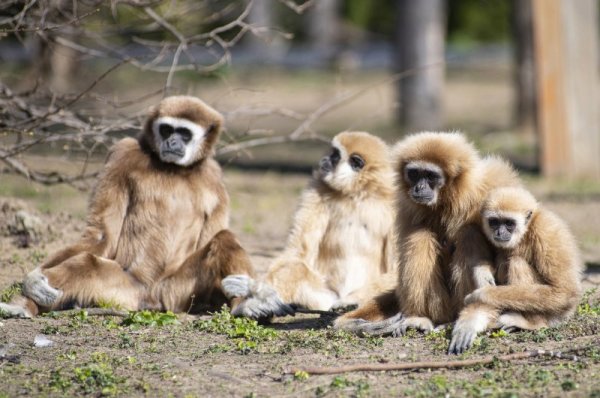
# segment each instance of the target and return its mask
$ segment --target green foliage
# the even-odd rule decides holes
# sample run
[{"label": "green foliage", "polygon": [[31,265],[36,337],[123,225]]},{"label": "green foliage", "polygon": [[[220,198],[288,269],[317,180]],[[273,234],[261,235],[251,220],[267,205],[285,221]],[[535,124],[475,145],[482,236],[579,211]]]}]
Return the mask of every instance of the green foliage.
[{"label": "green foliage", "polygon": [[49,385],[52,390],[57,391],[65,392],[72,384],[70,379],[61,374],[61,369],[58,369],[51,372]]},{"label": "green foliage", "polygon": [[16,296],[21,294],[22,290],[22,283],[13,283],[12,285],[6,288],[0,292],[0,302],[8,303],[9,302]]},{"label": "green foliage", "polygon": [[490,335],[491,338],[500,338],[509,336],[509,335],[506,331],[502,329],[498,329],[498,330],[492,332]]},{"label": "green foliage", "polygon": [[114,374],[112,367],[106,363],[102,362],[97,364],[91,364],[87,366],[74,368],[74,382],[79,385],[82,390],[86,393],[91,393],[100,390],[101,395],[115,395],[117,391],[117,379]]},{"label": "green foliage", "polygon": [[172,311],[162,312],[158,312],[146,310],[140,311],[131,311],[128,316],[123,321],[123,325],[128,326],[141,326],[160,327],[168,325],[179,324],[177,317]]},{"label": "green foliage", "polygon": [[294,373],[294,379],[297,380],[302,381],[306,380],[311,376],[305,371],[303,371],[299,370]]},{"label": "green foliage", "polygon": [[275,330],[261,326],[257,321],[246,318],[240,318],[234,317],[225,305],[219,312],[214,313],[211,319],[207,320],[199,320],[194,323],[194,327],[202,331],[217,334],[225,335],[232,339],[238,351],[245,354],[258,349],[258,343],[271,340],[279,336]]},{"label": "green foliage", "polygon": [[600,299],[594,296],[598,288],[591,288],[586,291],[583,295],[582,299],[577,309],[577,314],[587,316],[596,316],[600,315]]},{"label": "green foliage", "polygon": [[449,0],[448,7],[448,37],[451,42],[466,45],[474,43],[504,42],[509,40],[510,36],[510,7],[511,2],[505,1],[458,0]]}]

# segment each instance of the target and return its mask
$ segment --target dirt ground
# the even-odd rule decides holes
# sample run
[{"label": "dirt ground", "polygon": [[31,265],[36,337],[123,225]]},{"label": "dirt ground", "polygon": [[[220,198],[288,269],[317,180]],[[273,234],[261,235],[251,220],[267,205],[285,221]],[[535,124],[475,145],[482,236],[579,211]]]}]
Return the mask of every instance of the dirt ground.
[{"label": "dirt ground", "polygon": [[[174,317],[148,314],[144,317],[127,319],[110,316],[94,316],[78,311],[50,315],[31,320],[1,320],[0,327],[0,396],[93,396],[108,395],[131,396],[419,396],[600,396],[600,297],[594,292],[585,301],[572,321],[562,327],[546,329],[534,333],[490,334],[480,337],[475,348],[459,359],[495,356],[532,349],[575,351],[579,360],[540,358],[457,369],[353,373],[316,376],[294,371],[300,367],[447,360],[448,330],[425,335],[413,333],[401,338],[357,337],[333,331],[329,326],[334,317],[313,315],[280,318],[265,327],[250,322],[232,319],[225,313],[195,317],[179,315],[178,324],[172,324]],[[59,247],[74,240],[83,229],[86,195],[63,187],[23,187],[23,181],[3,174],[3,195],[0,200],[0,289],[5,289]],[[226,177],[232,200],[232,224],[260,272],[264,272],[270,261],[283,247],[298,195],[308,180],[308,175],[265,173],[244,173],[227,169]],[[600,263],[598,248],[600,233],[596,215],[600,213],[598,195],[588,193],[571,195],[572,189],[531,180],[527,183],[546,204],[567,219],[577,234],[589,263]],[[14,220],[18,210],[25,210],[38,235],[30,239],[23,238]],[[54,342],[51,347],[36,347],[33,342],[39,334]],[[586,276],[586,287],[593,287],[600,283],[597,273]]]},{"label": "dirt ground", "polygon": [[[173,315],[138,314],[125,319],[119,316],[94,316],[77,310],[28,320],[0,320],[0,398],[7,396],[211,396],[259,397],[264,396],[499,396],[503,397],[580,396],[600,398],[600,300],[598,292],[590,291],[573,319],[562,327],[506,335],[495,333],[482,336],[474,348],[459,359],[480,358],[533,349],[557,350],[577,355],[578,360],[543,357],[506,363],[500,361],[458,369],[351,373],[336,375],[309,375],[295,370],[307,366],[448,361],[449,329],[427,335],[412,333],[400,338],[357,337],[331,330],[332,316],[304,315],[275,319],[273,324],[264,326],[227,316],[226,312],[194,318],[179,314],[177,323]],[[399,136],[392,118],[399,105],[394,102],[393,85],[376,83],[388,77],[386,73],[334,77],[313,72],[280,77],[268,70],[264,75],[240,74],[213,81],[203,80],[185,85],[189,94],[197,94],[227,114],[230,132],[266,129],[275,133],[290,132],[302,122],[278,116],[234,118],[235,111],[247,106],[283,107],[307,115],[337,94],[372,86],[365,94],[316,121],[312,127],[319,134],[330,135],[345,129],[367,130],[393,141]],[[5,296],[13,284],[55,250],[76,239],[83,229],[87,194],[64,186],[44,187],[7,174],[0,174],[0,295]],[[260,274],[278,253],[282,250],[299,194],[309,179],[308,175],[224,170],[231,197],[232,229],[238,234]],[[473,73],[450,76],[445,94],[448,129],[464,128],[482,151],[509,153],[530,162],[535,151],[523,137],[510,131],[513,94],[509,70],[495,70],[484,75]],[[598,287],[600,263],[600,184],[583,181],[548,181],[526,176],[528,186],[543,203],[566,219],[575,233],[591,271],[585,279],[586,288]],[[261,160],[268,156],[270,162],[314,164],[324,149],[298,146],[291,148],[268,147],[245,154],[243,160]],[[48,158],[31,154],[26,161],[44,165],[45,170],[72,170],[75,157]],[[123,92],[122,82],[134,79],[134,75],[122,76],[119,85],[105,87],[108,93]],[[33,236],[24,235],[15,219],[17,215],[35,231]],[[35,347],[34,342],[40,334],[54,343],[49,347]],[[155,80],[142,78],[148,91]]]}]

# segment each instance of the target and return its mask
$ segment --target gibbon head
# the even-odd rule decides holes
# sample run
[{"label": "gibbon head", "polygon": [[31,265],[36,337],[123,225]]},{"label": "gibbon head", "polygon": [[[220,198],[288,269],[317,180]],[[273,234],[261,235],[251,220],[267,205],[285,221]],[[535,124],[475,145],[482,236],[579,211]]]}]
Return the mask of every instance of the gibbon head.
[{"label": "gibbon head", "polygon": [[529,224],[537,209],[538,205],[534,197],[526,190],[522,188],[511,187],[493,189],[487,197],[481,210],[482,226],[484,232],[491,243],[496,246],[501,248],[510,249],[517,246],[527,231]]},{"label": "gibbon head", "polygon": [[441,200],[452,201],[468,182],[468,178],[479,161],[479,157],[473,145],[469,143],[461,133],[431,132],[423,132],[411,135],[398,143],[394,149],[395,160],[398,182],[403,193],[415,203],[426,206],[433,207],[439,204]]},{"label": "gibbon head", "polygon": [[391,168],[389,160],[389,148],[385,142],[379,138],[366,132],[342,132],[334,137],[331,144],[331,151],[320,160],[317,178],[336,191],[348,194],[360,192],[372,192],[382,189],[387,189],[391,184]]},{"label": "gibbon head", "polygon": [[142,138],[158,156],[162,162],[171,163],[185,167],[189,166],[211,155],[223,124],[223,118],[221,114],[196,97],[188,96],[172,96],[164,99],[155,107],[151,110],[145,126]]}]

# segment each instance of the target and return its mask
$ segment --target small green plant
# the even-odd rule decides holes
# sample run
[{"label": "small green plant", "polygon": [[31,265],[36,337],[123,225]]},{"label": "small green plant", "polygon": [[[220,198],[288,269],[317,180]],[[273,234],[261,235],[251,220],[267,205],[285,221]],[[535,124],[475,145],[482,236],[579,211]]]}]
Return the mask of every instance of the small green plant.
[{"label": "small green plant", "polygon": [[331,387],[338,388],[345,388],[351,385],[352,383],[344,377],[342,376],[335,376],[330,385]]},{"label": "small green plant", "polygon": [[85,393],[92,393],[100,390],[101,395],[115,395],[117,391],[117,380],[110,365],[106,363],[99,363],[81,367],[74,368],[74,382],[78,384]]},{"label": "small green plant", "polygon": [[597,288],[588,289],[583,295],[582,299],[577,309],[577,315],[594,316],[600,316],[600,300],[591,300],[592,296],[597,292]]},{"label": "small green plant", "polygon": [[500,338],[509,336],[509,335],[506,331],[502,329],[498,329],[498,330],[492,332],[490,335],[491,338]]},{"label": "small green plant", "polygon": [[157,312],[146,310],[140,311],[131,311],[127,317],[123,321],[123,325],[128,326],[149,326],[153,327],[157,326],[160,327],[168,325],[178,324],[177,316],[171,311],[163,312]]},{"label": "small green plant", "polygon": [[0,302],[8,303],[9,302],[16,296],[21,294],[22,290],[22,283],[13,283],[13,284],[6,288],[0,292]]},{"label": "small green plant", "polygon": [[70,379],[61,374],[61,369],[58,369],[51,372],[49,385],[52,390],[56,391],[65,392],[72,384]]},{"label": "small green plant", "polygon": [[245,353],[258,349],[258,343],[271,340],[279,336],[275,330],[261,326],[257,321],[245,318],[236,318],[231,314],[225,305],[220,311],[213,314],[211,319],[207,320],[199,320],[194,323],[194,327],[202,331],[217,334],[225,335],[233,340],[238,352]]},{"label": "small green plant", "polygon": [[300,381],[302,381],[306,380],[311,376],[305,371],[299,370],[294,373],[294,379]]}]

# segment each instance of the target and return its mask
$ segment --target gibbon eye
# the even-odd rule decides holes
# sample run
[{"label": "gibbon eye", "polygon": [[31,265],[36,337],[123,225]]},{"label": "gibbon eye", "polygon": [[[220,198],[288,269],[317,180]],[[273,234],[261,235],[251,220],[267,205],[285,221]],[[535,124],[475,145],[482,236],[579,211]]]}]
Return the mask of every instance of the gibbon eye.
[{"label": "gibbon eye", "polygon": [[407,175],[408,180],[412,182],[416,182],[419,178],[419,174],[418,170],[414,169],[410,168],[412,169],[408,169],[406,173]]},{"label": "gibbon eye", "polygon": [[330,156],[330,160],[335,164],[336,163],[340,160],[340,153],[339,149],[335,148],[334,147]]},{"label": "gibbon eye", "polygon": [[358,155],[354,154],[350,156],[349,162],[353,170],[357,171],[361,169],[365,166],[365,162],[363,158]]},{"label": "gibbon eye", "polygon": [[160,124],[159,127],[159,132],[160,136],[164,139],[168,138],[173,132],[173,128],[171,125],[167,124]]},{"label": "gibbon eye", "polygon": [[436,183],[439,179],[439,175],[437,173],[430,171],[429,170],[426,174],[426,179],[427,177],[428,181],[432,183]]},{"label": "gibbon eye", "polygon": [[514,228],[516,225],[516,224],[515,220],[511,219],[507,219],[505,222],[506,227],[510,228]]},{"label": "gibbon eye", "polygon": [[492,217],[494,218],[489,218],[488,221],[489,226],[494,229],[498,227],[500,222],[498,218],[496,218]]},{"label": "gibbon eye", "polygon": [[175,132],[179,134],[184,142],[186,143],[190,141],[192,137],[192,134],[190,130],[186,128],[182,127],[180,127],[175,129]]}]

